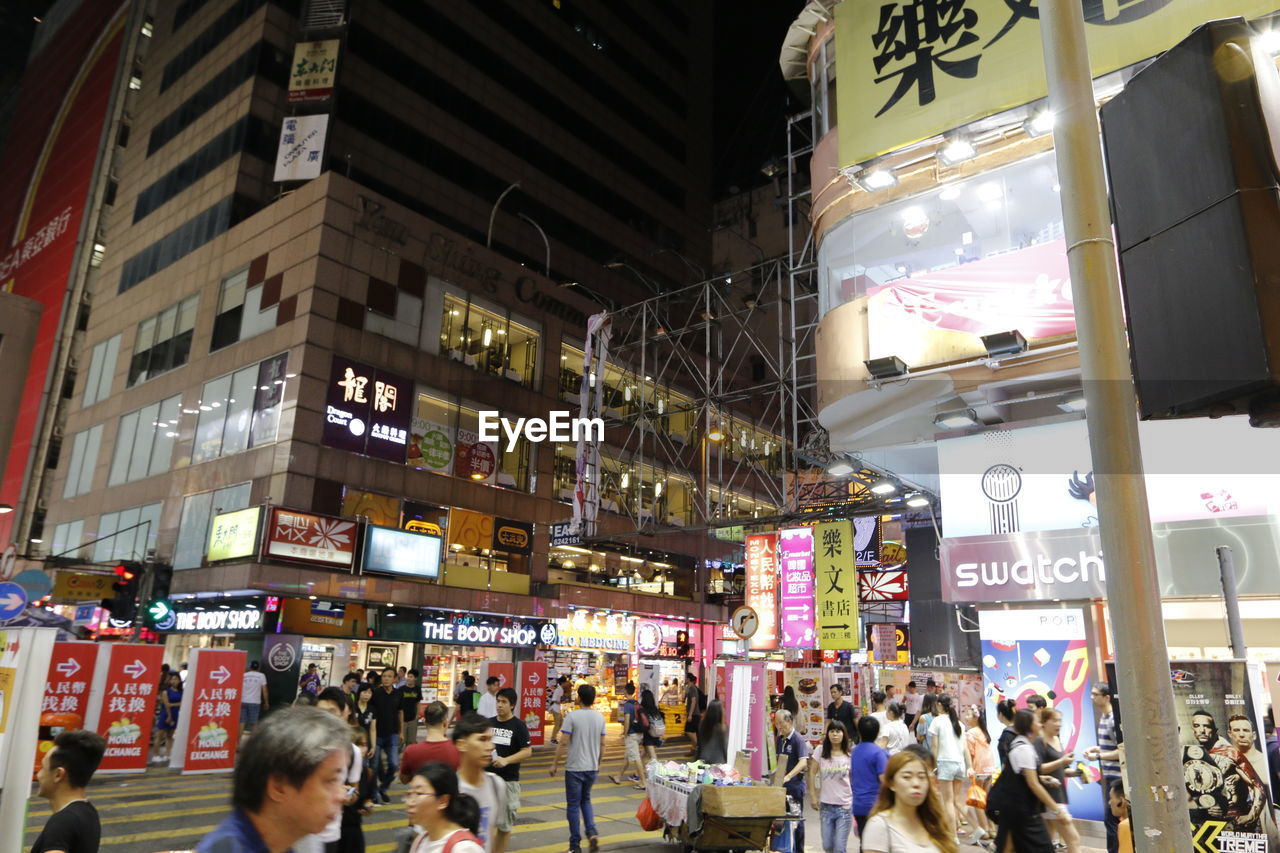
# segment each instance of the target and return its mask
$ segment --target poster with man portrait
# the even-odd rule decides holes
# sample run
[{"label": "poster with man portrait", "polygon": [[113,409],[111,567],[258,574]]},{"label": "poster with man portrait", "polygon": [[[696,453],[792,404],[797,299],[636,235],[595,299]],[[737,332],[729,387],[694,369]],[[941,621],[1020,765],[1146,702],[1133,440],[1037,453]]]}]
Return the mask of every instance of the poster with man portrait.
[{"label": "poster with man portrait", "polygon": [[1245,661],[1176,661],[1171,664],[1171,674],[1193,838],[1198,848],[1216,853],[1243,850],[1253,853],[1277,853],[1280,843],[1266,780],[1267,769],[1262,732]]}]

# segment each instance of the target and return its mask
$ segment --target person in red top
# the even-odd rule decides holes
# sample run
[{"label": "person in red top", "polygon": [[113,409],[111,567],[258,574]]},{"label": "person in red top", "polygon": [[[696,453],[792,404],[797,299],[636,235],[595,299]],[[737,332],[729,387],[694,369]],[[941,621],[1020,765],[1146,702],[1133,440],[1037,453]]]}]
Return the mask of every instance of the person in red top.
[{"label": "person in red top", "polygon": [[401,757],[400,778],[403,783],[408,784],[418,770],[430,762],[441,762],[457,770],[459,766],[460,758],[456,747],[453,742],[445,733],[445,725],[448,715],[448,707],[436,700],[427,706],[424,715],[426,729],[424,739],[406,749]]}]

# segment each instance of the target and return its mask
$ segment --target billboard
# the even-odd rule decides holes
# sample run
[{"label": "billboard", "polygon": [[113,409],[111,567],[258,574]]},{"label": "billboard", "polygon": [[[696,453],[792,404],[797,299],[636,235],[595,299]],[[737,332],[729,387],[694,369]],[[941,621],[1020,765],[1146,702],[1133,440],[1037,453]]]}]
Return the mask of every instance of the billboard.
[{"label": "billboard", "polygon": [[[0,160],[6,167],[0,171],[0,289],[38,301],[43,307],[22,394],[0,488],[0,502],[19,508],[39,429],[67,293],[118,67],[128,9],[128,3],[97,2],[81,5],[30,60],[16,98],[8,138]],[[0,515],[0,546],[11,539],[11,529],[20,514]]]},{"label": "billboard", "polygon": [[368,524],[364,544],[363,570],[413,576],[433,580],[439,576],[442,547],[442,537]]},{"label": "billboard", "polygon": [[747,535],[745,551],[747,586],[745,600],[746,605],[754,609],[759,618],[759,627],[749,640],[749,649],[754,650],[773,650],[778,648],[779,636],[778,613],[778,536],[774,533]]},{"label": "billboard", "polygon": [[782,628],[782,645],[786,648],[813,648],[816,640],[814,616],[813,527],[782,529],[778,535],[779,558],[781,569],[780,605]]},{"label": "billboard", "polygon": [[337,517],[274,507],[270,511],[264,552],[271,557],[337,567],[349,567],[353,564],[357,522]]},{"label": "billboard", "polygon": [[405,463],[410,434],[414,397],[412,380],[336,355],[332,357],[330,378],[326,391],[322,444],[398,463]]},{"label": "billboard", "polygon": [[854,528],[849,520],[821,522],[815,529],[815,574],[817,597],[819,649],[856,650],[860,647],[858,624],[858,588]]},{"label": "billboard", "polygon": [[207,560],[211,563],[219,561],[256,556],[261,516],[261,506],[249,508],[216,515],[210,525],[207,553]]}]

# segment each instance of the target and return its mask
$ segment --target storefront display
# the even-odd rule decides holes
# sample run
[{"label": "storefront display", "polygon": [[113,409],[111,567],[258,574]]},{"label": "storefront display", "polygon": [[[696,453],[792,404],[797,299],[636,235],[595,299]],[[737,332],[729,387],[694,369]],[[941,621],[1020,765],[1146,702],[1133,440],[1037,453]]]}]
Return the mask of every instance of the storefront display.
[{"label": "storefront display", "polygon": [[822,691],[822,669],[815,667],[788,667],[785,671],[785,684],[792,687],[800,706],[799,716],[795,721],[796,729],[812,744],[820,743],[824,737],[825,727],[825,706],[829,692]]},{"label": "storefront display", "polygon": [[550,673],[568,675],[580,682],[590,683],[597,688],[597,708],[609,716],[614,712],[621,696],[620,684],[625,684],[629,676],[630,656],[634,648],[634,618],[618,612],[578,609],[568,617],[557,620],[558,644],[544,651],[543,656]]}]

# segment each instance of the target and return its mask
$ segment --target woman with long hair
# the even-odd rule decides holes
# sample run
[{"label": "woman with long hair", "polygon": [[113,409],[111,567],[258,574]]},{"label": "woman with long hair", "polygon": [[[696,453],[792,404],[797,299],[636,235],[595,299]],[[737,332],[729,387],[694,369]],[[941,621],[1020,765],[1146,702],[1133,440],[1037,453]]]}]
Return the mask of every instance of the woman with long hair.
[{"label": "woman with long hair", "polygon": [[799,702],[796,696],[795,690],[792,685],[787,685],[784,689],[781,700],[780,706],[784,709],[789,711],[795,719],[799,718],[800,709]]},{"label": "woman with long hair", "polygon": [[[374,691],[372,686],[366,682],[358,684],[356,702],[353,717],[353,723],[363,729],[368,737],[370,744],[377,744],[376,723],[372,699]],[[366,753],[367,758],[372,755],[372,747]]]},{"label": "woman with long hair", "polygon": [[926,693],[923,698],[921,712],[913,722],[912,729],[918,742],[922,743],[926,742],[929,728],[937,714],[937,695],[932,693]]},{"label": "woman with long hair", "polygon": [[1047,808],[1069,818],[1066,807],[1056,802],[1039,780],[1039,759],[1032,741],[1040,732],[1039,720],[1029,709],[1018,709],[1012,715],[1014,736],[1002,764],[1001,772],[988,796],[987,814],[998,824],[996,847],[998,851],[1014,850],[1018,853],[1053,853],[1053,848],[1041,813]]},{"label": "woman with long hair", "polygon": [[[1042,733],[1034,742],[1040,764],[1038,771],[1042,781],[1054,801],[1065,806],[1069,803],[1065,777],[1079,775],[1079,771],[1072,767],[1075,753],[1064,750],[1059,736],[1062,724],[1061,711],[1047,707],[1038,713]],[[1045,812],[1051,835],[1056,835],[1066,846],[1068,853],[1078,853],[1080,846],[1080,838],[1073,821],[1068,817],[1061,820],[1058,812]]]},{"label": "woman with long hair", "polygon": [[183,696],[183,683],[178,671],[171,671],[165,688],[159,695],[160,718],[156,726],[156,754],[151,763],[163,764],[168,760],[180,712]]},{"label": "woman with long hair", "polygon": [[832,719],[827,725],[822,745],[808,764],[809,788],[811,805],[820,813],[823,853],[845,853],[852,822],[851,754],[850,735],[842,722]]},{"label": "woman with long hair", "polygon": [[941,801],[948,814],[954,815],[957,828],[968,823],[964,816],[966,798],[963,786],[966,775],[966,757],[962,742],[962,730],[953,698],[950,694],[944,693],[938,696],[938,714],[933,720],[927,733],[929,746],[937,761],[936,773]]},{"label": "woman with long hair", "polygon": [[[998,767],[986,727],[985,711],[979,706],[967,706],[962,709],[961,720],[965,726],[964,741],[968,767],[968,778],[984,791],[989,791],[993,777]],[[978,827],[973,836],[974,843],[983,845],[995,835],[983,809],[971,807],[969,813],[974,824]]]},{"label": "woman with long hair", "polygon": [[449,766],[439,762],[432,762],[423,766],[411,780],[404,796],[409,822],[423,829],[410,848],[410,853],[440,853],[457,833],[466,833],[463,837],[454,840],[451,849],[457,853],[485,853],[485,848],[477,836],[480,816],[479,804],[470,795],[459,792],[457,773]]},{"label": "woman with long hair", "polygon": [[997,741],[997,765],[1002,767],[1007,757],[1009,748],[1016,735],[1013,725],[1016,708],[1015,702],[1009,698],[997,702],[996,707],[998,721],[1004,727]]},{"label": "woman with long hair", "polygon": [[944,810],[932,785],[929,769],[923,759],[912,749],[907,749],[890,758],[884,774],[885,778],[879,797],[862,833],[862,853],[958,853],[959,848],[954,833],[950,813]]},{"label": "woman with long hair", "polygon": [[707,710],[703,713],[698,732],[698,759],[708,764],[716,765],[728,763],[727,748],[727,727],[724,720],[723,704],[718,698],[708,703]]},{"label": "woman with long hair", "polygon": [[657,761],[656,748],[662,745],[662,738],[650,734],[650,726],[655,720],[660,720],[665,724],[665,717],[659,708],[652,691],[646,687],[642,689],[638,715],[643,731],[642,744],[646,767],[650,761]]}]

